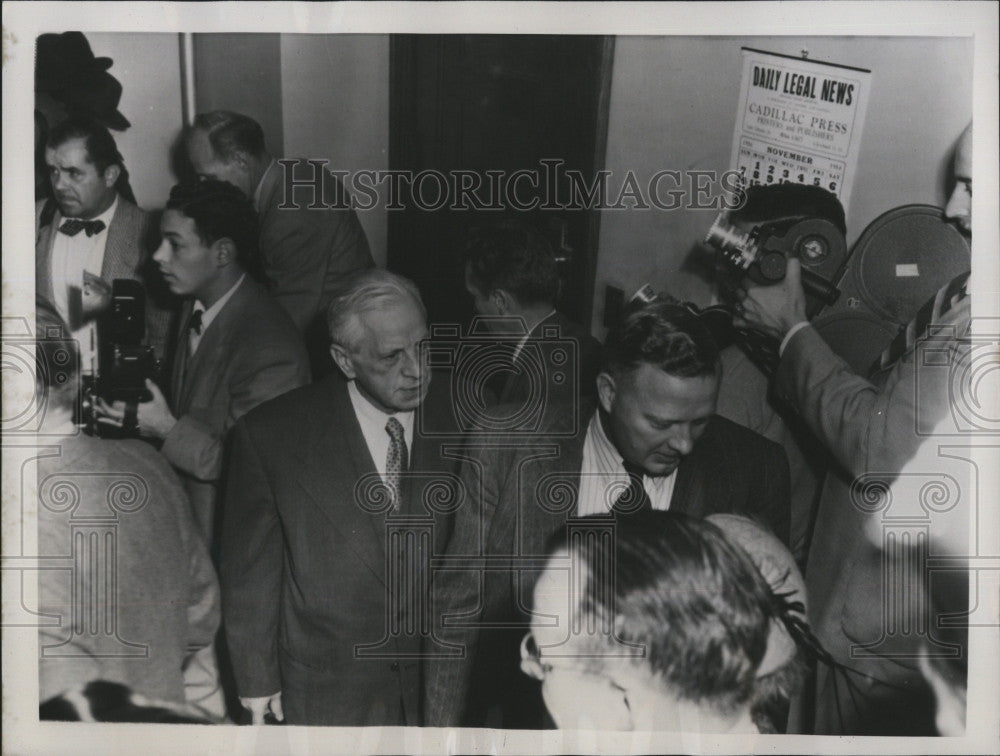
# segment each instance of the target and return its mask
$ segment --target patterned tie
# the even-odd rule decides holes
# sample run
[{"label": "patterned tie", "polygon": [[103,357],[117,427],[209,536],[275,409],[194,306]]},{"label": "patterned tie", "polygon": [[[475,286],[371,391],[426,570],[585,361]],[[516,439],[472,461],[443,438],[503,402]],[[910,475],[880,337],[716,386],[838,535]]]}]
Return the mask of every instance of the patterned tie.
[{"label": "patterned tie", "polygon": [[926,335],[929,326],[940,322],[941,318],[956,304],[967,296],[967,285],[970,275],[968,271],[956,277],[943,287],[919,309],[916,315],[906,326],[901,328],[893,340],[871,367],[869,371],[869,378],[880,372],[889,369],[907,353],[912,350],[919,339]]},{"label": "patterned tie", "polygon": [[98,220],[66,219],[60,226],[58,231],[71,237],[76,236],[81,230],[86,232],[87,237],[91,237],[105,229],[104,221]]},{"label": "patterned tie", "polygon": [[652,503],[645,489],[643,482],[644,471],[639,466],[623,461],[623,465],[629,477],[630,485],[618,498],[612,506],[612,510],[615,515],[624,515],[653,510]]},{"label": "patterned tie", "polygon": [[393,510],[399,512],[401,504],[401,475],[406,471],[408,464],[408,453],[403,426],[395,417],[390,417],[386,423],[385,430],[391,438],[386,461],[386,483],[393,495]]}]

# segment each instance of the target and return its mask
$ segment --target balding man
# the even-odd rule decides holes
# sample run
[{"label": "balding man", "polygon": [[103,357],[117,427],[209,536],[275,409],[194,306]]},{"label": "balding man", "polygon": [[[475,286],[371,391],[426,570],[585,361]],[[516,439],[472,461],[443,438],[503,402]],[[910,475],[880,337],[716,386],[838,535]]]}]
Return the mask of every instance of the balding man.
[{"label": "balding man", "polygon": [[227,111],[215,111],[197,115],[186,135],[185,146],[192,167],[201,178],[226,180],[235,185],[252,200],[260,218],[260,248],[267,276],[274,282],[273,296],[287,311],[305,337],[315,375],[325,373],[332,367],[326,354],[326,334],[323,316],[334,289],[345,275],[357,270],[372,267],[373,263],[365,233],[342,185],[330,172],[307,161],[298,160],[293,176],[266,150],[263,130],[257,122],[245,115]]}]

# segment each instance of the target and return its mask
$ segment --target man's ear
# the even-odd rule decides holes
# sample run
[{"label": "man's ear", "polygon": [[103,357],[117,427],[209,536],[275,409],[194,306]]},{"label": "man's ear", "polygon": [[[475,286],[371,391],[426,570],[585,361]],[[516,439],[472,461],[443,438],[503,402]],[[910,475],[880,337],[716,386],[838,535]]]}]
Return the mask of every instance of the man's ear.
[{"label": "man's ear", "polygon": [[120,166],[116,164],[112,164],[105,169],[102,177],[105,184],[108,188],[114,187],[121,174],[121,170]]},{"label": "man's ear", "polygon": [[352,380],[356,378],[356,372],[353,365],[353,360],[348,349],[335,342],[331,344],[330,351],[331,356],[334,362],[348,380]]},{"label": "man's ear", "polygon": [[614,401],[617,387],[614,378],[606,372],[602,372],[597,375],[596,381],[597,393],[601,408],[606,412],[610,414]]},{"label": "man's ear", "polygon": [[216,263],[218,267],[225,267],[237,261],[237,252],[235,244],[229,237],[223,237],[215,241],[212,246],[215,254]]},{"label": "man's ear", "polygon": [[490,294],[489,298],[499,316],[507,316],[511,311],[511,304],[510,295],[502,289],[494,289]]}]

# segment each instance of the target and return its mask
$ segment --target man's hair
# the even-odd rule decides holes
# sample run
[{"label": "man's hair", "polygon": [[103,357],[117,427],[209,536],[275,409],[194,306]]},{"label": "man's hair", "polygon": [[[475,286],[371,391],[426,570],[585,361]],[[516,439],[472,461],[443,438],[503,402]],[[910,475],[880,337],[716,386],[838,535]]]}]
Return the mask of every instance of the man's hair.
[{"label": "man's hair", "polygon": [[231,161],[237,152],[244,152],[254,157],[260,157],[266,152],[263,130],[259,123],[246,115],[230,111],[221,110],[197,114],[190,129],[197,129],[205,131],[216,155],[224,161]]},{"label": "man's hair", "polygon": [[618,519],[612,539],[574,538],[568,542],[565,528],[549,539],[548,554],[565,549],[586,571],[582,593],[575,608],[582,627],[613,628],[613,633],[585,635],[583,662],[593,671],[621,653],[620,644],[610,645],[613,639],[633,645],[632,663],[646,666],[669,694],[729,716],[751,701],[757,668],[764,656],[773,612],[771,590],[745,553],[732,545],[715,525],[681,513],[652,511]]},{"label": "man's hair", "polygon": [[485,296],[498,288],[512,294],[522,305],[553,304],[558,294],[559,282],[554,255],[546,238],[534,228],[520,221],[508,219],[472,231],[466,244],[464,256],[473,283]]},{"label": "man's hair", "polygon": [[35,383],[40,406],[49,404],[61,408],[74,408],[79,394],[80,356],[77,341],[71,337],[70,329],[53,304],[44,296],[36,295],[36,360]]},{"label": "man's hair", "polygon": [[719,349],[709,330],[700,319],[679,303],[655,301],[629,309],[609,332],[605,341],[602,354],[603,370],[614,376],[630,372],[646,362],[672,376],[685,378],[715,375],[720,368]]},{"label": "man's hair", "polygon": [[804,218],[816,218],[827,220],[839,229],[841,233],[846,233],[846,226],[844,209],[838,198],[830,192],[818,186],[787,182],[782,184],[754,185],[745,190],[746,201],[740,208],[730,213],[730,219],[753,223],[775,223],[780,225]]},{"label": "man's hair", "polygon": [[129,183],[128,173],[114,138],[108,128],[92,117],[80,114],[75,114],[67,117],[48,131],[45,144],[47,148],[56,149],[72,139],[82,139],[87,152],[88,159],[101,175],[111,165],[118,166],[120,173],[114,189],[129,201],[135,204],[135,198]]},{"label": "man's hair", "polygon": [[336,287],[327,309],[327,324],[332,342],[347,348],[354,348],[360,336],[359,316],[368,311],[380,309],[393,302],[408,301],[415,302],[426,320],[426,311],[418,289],[414,283],[408,279],[384,269],[369,268],[354,272],[342,279]]},{"label": "man's hair", "polygon": [[236,187],[228,182],[216,180],[193,180],[176,185],[172,188],[166,209],[179,211],[194,221],[199,236],[207,246],[223,238],[231,239],[236,248],[238,262],[252,277],[263,283],[269,283],[265,273],[258,242],[258,216],[250,200]]}]

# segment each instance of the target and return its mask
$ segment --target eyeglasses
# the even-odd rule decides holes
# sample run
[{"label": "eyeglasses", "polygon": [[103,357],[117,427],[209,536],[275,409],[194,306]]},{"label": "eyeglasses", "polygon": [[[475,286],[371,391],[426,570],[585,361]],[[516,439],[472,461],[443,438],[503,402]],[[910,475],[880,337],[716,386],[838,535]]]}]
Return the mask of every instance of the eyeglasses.
[{"label": "eyeglasses", "polygon": [[556,671],[584,675],[594,678],[599,678],[607,682],[613,688],[624,693],[625,689],[615,683],[605,672],[597,670],[589,670],[580,666],[556,665],[544,660],[533,634],[529,631],[523,638],[520,645],[520,650],[522,662],[522,670],[531,677],[540,681],[544,680],[546,676]]},{"label": "eyeglasses", "polygon": [[[554,711],[552,703],[547,698],[546,703],[558,727],[559,718],[556,713],[561,711],[564,715],[575,716],[578,712],[578,705],[573,705],[565,712],[565,692],[569,690],[578,691],[571,696],[579,704],[578,686],[585,680],[600,687],[588,689],[582,696],[591,702],[601,701],[602,711],[620,711],[627,720],[632,716],[628,690],[615,682],[605,671],[589,670],[580,666],[557,665],[544,661],[533,634],[529,631],[522,640],[520,646],[522,672],[543,683],[554,684],[563,691],[563,696],[556,698],[562,701]],[[561,684],[555,682],[557,676],[562,680]],[[623,709],[616,709],[616,700]],[[573,679],[573,674],[580,677]]]}]

